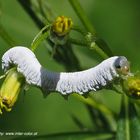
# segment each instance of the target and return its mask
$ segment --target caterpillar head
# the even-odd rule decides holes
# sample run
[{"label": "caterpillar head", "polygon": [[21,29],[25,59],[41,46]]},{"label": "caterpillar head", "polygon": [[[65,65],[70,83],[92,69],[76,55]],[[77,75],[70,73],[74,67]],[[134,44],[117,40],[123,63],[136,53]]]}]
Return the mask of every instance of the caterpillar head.
[{"label": "caterpillar head", "polygon": [[130,72],[130,65],[126,57],[122,56],[119,56],[116,60],[114,66],[115,64],[115,67],[119,74],[124,75],[128,75]]}]

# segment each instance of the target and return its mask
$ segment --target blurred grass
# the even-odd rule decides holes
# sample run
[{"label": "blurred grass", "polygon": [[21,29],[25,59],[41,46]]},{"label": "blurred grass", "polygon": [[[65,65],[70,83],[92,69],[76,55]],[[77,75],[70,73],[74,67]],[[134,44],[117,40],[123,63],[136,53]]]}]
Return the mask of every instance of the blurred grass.
[{"label": "blurred grass", "polygon": [[[35,88],[31,88],[25,95],[22,93],[18,101],[10,113],[4,113],[0,118],[0,131],[37,131],[39,135],[43,134],[47,134],[59,132],[78,131],[79,129],[73,122],[71,117],[71,113],[75,114],[87,127],[92,128],[90,118],[84,105],[80,102],[72,97],[70,97],[68,101],[64,100],[61,96],[53,93],[44,100],[40,90]],[[80,0],[83,7],[91,21],[94,25],[98,35],[106,41],[109,45],[115,55],[124,55],[130,60],[133,72],[139,70],[140,66],[139,60],[140,58],[139,54],[140,50],[140,43],[139,39],[140,35],[140,7],[139,9],[140,1],[138,0],[117,0],[119,1],[108,0],[104,1],[100,0]],[[39,31],[33,22],[23,9],[20,6],[16,0],[8,1],[10,0],[0,0],[2,15],[1,13],[0,21],[10,35],[17,41],[18,45],[24,45],[29,47],[31,42],[34,37]],[[68,2],[69,1],[61,0],[61,4],[59,0],[48,0],[51,6],[58,15],[63,15],[71,17],[76,25],[82,26],[79,20]],[[80,60],[81,65],[85,68],[98,64],[96,63],[102,59],[98,55],[85,48],[81,48],[75,45],[74,51]],[[36,53],[38,58],[43,65],[49,69],[57,71],[65,71],[63,66],[55,62],[48,54],[43,43],[37,50]],[[105,99],[104,103],[114,111],[117,112],[119,111],[120,100],[120,96],[111,91],[104,90],[99,92],[95,96],[101,97]],[[0,37],[0,57],[9,47]]]}]

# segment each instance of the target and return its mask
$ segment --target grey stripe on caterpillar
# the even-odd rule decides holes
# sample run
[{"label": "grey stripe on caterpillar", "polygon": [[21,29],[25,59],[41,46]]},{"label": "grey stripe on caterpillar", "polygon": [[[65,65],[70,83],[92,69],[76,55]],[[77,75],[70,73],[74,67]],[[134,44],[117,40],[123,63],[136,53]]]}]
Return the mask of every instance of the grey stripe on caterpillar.
[{"label": "grey stripe on caterpillar", "polygon": [[111,57],[105,60],[96,66],[92,68],[83,71],[75,72],[67,72],[69,73],[61,72],[53,72],[43,68],[37,59],[34,53],[29,49],[25,47],[20,46],[16,46],[16,47],[10,49],[3,55],[2,60],[2,70],[7,71],[11,66],[16,65],[17,67],[17,71],[23,74],[25,78],[27,83],[31,85],[34,85],[41,88],[44,91],[48,92],[55,91],[59,92],[64,95],[67,95],[75,92],[81,94],[88,93],[86,92],[92,91],[96,91],[101,89],[106,86],[112,81],[116,78],[119,78],[120,74],[122,74],[126,75],[129,71],[129,64],[127,60],[124,56],[117,56]]}]

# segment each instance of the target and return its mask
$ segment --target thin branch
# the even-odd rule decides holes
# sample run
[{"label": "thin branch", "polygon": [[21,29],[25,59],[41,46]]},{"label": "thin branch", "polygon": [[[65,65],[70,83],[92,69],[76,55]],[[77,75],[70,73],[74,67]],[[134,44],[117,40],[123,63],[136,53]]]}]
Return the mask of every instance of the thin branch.
[{"label": "thin branch", "polygon": [[86,27],[86,29],[94,35],[96,34],[95,30],[93,26],[89,20],[83,9],[80,4],[78,0],[69,0],[70,3],[73,8],[80,19],[85,27]]}]

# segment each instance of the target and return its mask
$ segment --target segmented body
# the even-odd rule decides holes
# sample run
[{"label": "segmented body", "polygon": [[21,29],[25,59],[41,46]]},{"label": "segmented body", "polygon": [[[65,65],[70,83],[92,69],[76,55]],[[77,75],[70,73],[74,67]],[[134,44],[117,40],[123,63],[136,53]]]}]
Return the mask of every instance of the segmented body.
[{"label": "segmented body", "polygon": [[25,78],[27,83],[33,85],[37,86],[43,89],[43,91],[49,92],[52,91],[57,91],[64,95],[65,95],[76,92],[77,93],[82,94],[86,93],[90,91],[96,91],[101,89],[106,86],[112,81],[116,78],[120,76],[119,75],[114,65],[118,58],[119,60],[121,56],[117,56],[111,57],[101,62],[101,63],[94,67],[83,71],[77,72],[67,72],[69,73],[63,72],[55,72],[49,71],[43,67],[41,65],[37,59],[34,53],[29,49],[25,47],[19,46],[16,47],[12,48],[5,53],[2,58],[2,69],[6,71],[12,66],[10,65],[16,65],[17,67],[17,71],[23,74]]}]

